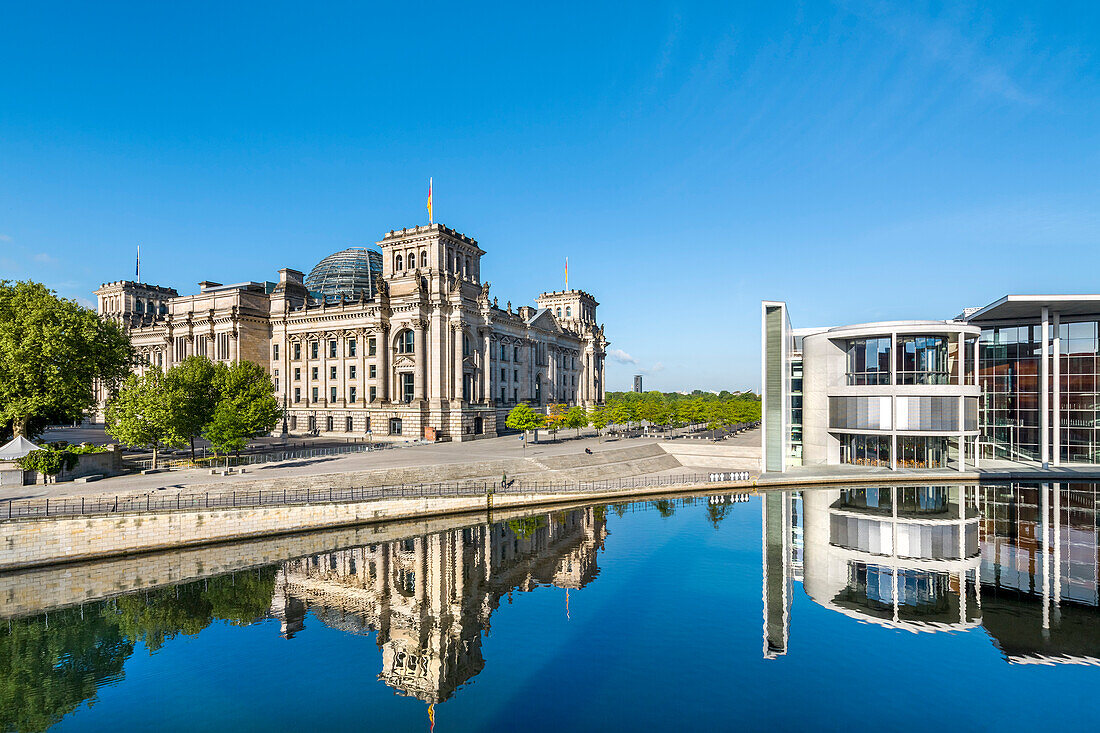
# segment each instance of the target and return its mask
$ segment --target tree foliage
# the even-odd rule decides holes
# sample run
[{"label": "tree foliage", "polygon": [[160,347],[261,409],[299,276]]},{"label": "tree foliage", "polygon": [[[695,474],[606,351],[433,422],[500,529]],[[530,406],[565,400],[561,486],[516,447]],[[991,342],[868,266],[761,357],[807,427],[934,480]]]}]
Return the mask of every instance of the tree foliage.
[{"label": "tree foliage", "polygon": [[61,299],[40,283],[0,281],[0,425],[8,427],[14,435],[32,436],[50,422],[77,422],[95,403],[97,382],[110,391],[129,373],[133,355],[128,338],[114,322],[100,319],[95,312],[67,299]]},{"label": "tree foliage", "polygon": [[646,393],[614,392],[607,395],[606,412],[609,424],[628,425],[638,420],[660,426],[705,425],[713,430],[744,422],[752,422],[760,419],[760,399],[755,393],[733,393],[726,391],[715,393],[696,391],[689,394],[651,392]]},{"label": "tree foliage", "polygon": [[155,468],[157,447],[161,445],[180,447],[190,444],[200,435],[207,438],[218,453],[239,451],[253,435],[270,432],[282,418],[283,412],[274,394],[274,386],[263,367],[250,362],[239,362],[230,366],[215,364],[205,357],[193,356],[163,373],[151,368],[143,376],[131,375],[109,404],[107,414],[107,432],[124,444],[153,448]]},{"label": "tree foliage", "polygon": [[567,413],[564,418],[564,423],[565,427],[576,429],[578,438],[581,429],[589,425],[589,416],[585,409],[581,406],[575,404]]},{"label": "tree foliage", "polygon": [[530,406],[525,403],[519,403],[510,411],[505,421],[505,425],[509,428],[523,432],[525,444],[527,431],[536,430],[545,424],[545,417],[541,414],[533,410]]},{"label": "tree foliage", "polygon": [[241,361],[227,367],[222,364],[217,365],[214,381],[218,395],[218,399],[209,422],[202,433],[218,453],[237,452],[246,445],[249,438],[258,434],[271,432],[283,416],[283,411],[274,394],[274,385],[264,368],[251,362]]},{"label": "tree foliage", "polygon": [[108,404],[106,419],[106,432],[124,445],[149,447],[153,452],[153,468],[156,468],[157,450],[162,444],[182,446],[185,440],[174,431],[173,415],[180,408],[175,402],[176,396],[169,391],[167,377],[157,369],[150,369],[143,375],[132,374],[126,379],[121,388]]},{"label": "tree foliage", "polygon": [[70,470],[76,466],[79,460],[77,453],[82,451],[72,450],[65,446],[50,444],[21,458],[15,461],[22,469],[36,472],[46,477],[55,476],[65,470]]}]

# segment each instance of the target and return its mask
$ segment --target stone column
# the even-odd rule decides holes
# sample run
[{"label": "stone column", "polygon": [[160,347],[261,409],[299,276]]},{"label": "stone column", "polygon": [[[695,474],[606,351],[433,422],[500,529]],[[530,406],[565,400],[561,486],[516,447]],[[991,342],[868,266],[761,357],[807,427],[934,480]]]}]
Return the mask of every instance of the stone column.
[{"label": "stone column", "polygon": [[426,333],[426,323],[422,320],[418,320],[413,323],[414,329],[416,367],[414,373],[414,399],[421,400],[425,399],[425,388],[427,364]]},{"label": "stone column", "polygon": [[461,322],[452,324],[451,332],[454,341],[453,346],[452,379],[452,398],[455,400],[461,400],[463,396],[463,347],[464,333]]},{"label": "stone column", "polygon": [[390,329],[388,324],[380,324],[379,334],[378,332],[377,357],[379,364],[379,392],[378,397],[381,402],[386,402],[390,401],[390,361],[389,357],[390,343],[389,333]]},{"label": "stone column", "polygon": [[487,329],[483,329],[480,333],[483,340],[483,360],[479,383],[480,388],[478,398],[482,402],[487,403],[491,401],[490,384],[491,340],[491,332]]}]

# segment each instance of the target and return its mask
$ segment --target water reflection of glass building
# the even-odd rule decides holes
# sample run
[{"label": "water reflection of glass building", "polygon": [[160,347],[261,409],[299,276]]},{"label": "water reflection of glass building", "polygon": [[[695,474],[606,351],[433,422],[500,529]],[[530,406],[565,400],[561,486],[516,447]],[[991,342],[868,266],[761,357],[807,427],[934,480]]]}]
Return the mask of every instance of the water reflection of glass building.
[{"label": "water reflection of glass building", "polygon": [[[857,620],[915,632],[983,628],[1010,663],[1100,663],[1100,557],[1098,553],[1100,493],[1096,484],[1008,484],[952,487],[892,487],[779,493],[765,497],[764,519],[765,553],[765,657],[787,648],[797,518],[778,510],[801,493],[803,550],[803,589],[814,602]],[[783,618],[782,626],[770,621]]]},{"label": "water reflection of glass building", "polygon": [[[1100,401],[1100,332],[1100,296],[1011,296],[981,308],[968,309],[951,321],[873,323],[833,329],[791,329],[784,302],[763,302],[764,471],[781,471],[793,465],[844,464],[897,468],[964,468],[982,460],[1032,461],[1045,464],[1100,462],[1100,437],[1097,418]],[[790,376],[795,368],[799,375],[797,401]]]}]

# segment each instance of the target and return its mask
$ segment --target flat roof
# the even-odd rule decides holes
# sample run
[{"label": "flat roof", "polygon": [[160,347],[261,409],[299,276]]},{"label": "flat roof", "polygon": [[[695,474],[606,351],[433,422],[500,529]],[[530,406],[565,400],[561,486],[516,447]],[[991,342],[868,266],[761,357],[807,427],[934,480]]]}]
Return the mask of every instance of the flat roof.
[{"label": "flat roof", "polygon": [[1100,314],[1100,295],[1092,294],[1081,294],[1077,295],[1007,295],[992,303],[965,316],[967,322],[982,321],[1009,320],[1041,317],[1041,309],[1045,306],[1063,316],[1090,315]]}]

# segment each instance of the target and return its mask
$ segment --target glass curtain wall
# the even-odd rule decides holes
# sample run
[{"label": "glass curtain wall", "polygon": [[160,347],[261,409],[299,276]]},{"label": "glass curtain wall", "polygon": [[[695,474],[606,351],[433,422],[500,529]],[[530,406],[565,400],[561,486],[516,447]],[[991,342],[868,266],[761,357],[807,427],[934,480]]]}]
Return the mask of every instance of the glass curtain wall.
[{"label": "glass curtain wall", "polygon": [[848,376],[848,385],[883,385],[890,384],[890,355],[891,341],[890,337],[880,337],[867,339],[855,339],[847,342]]},{"label": "glass curtain wall", "polygon": [[992,453],[987,449],[986,457],[1037,460],[1039,456],[1039,406],[1038,379],[1041,348],[1038,325],[991,327],[982,330],[979,346],[979,378],[982,394],[979,415],[982,442],[992,446]]},{"label": "glass curtain wall", "polygon": [[1097,427],[1098,386],[1097,367],[1098,326],[1096,321],[1060,324],[1060,384],[1061,460],[1069,463],[1086,462],[1091,463],[1100,462],[1100,438]]},{"label": "glass curtain wall", "polygon": [[898,336],[897,341],[898,355],[897,360],[898,384],[938,385],[951,383],[952,369],[957,358],[957,346],[944,336]]},{"label": "glass curtain wall", "polygon": [[843,434],[839,436],[840,442],[840,460],[842,464],[889,467],[891,463],[890,455],[891,447],[891,439],[889,435],[847,435]]},{"label": "glass curtain wall", "polygon": [[899,435],[897,439],[897,447],[898,455],[897,464],[898,468],[943,468],[948,466],[948,450],[949,438],[941,436],[911,436]]}]

